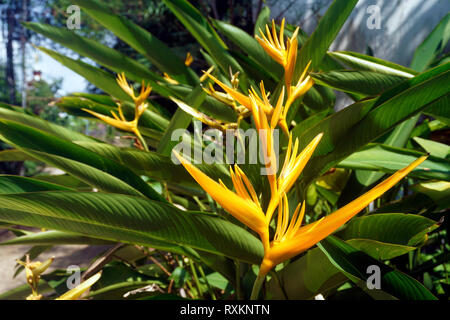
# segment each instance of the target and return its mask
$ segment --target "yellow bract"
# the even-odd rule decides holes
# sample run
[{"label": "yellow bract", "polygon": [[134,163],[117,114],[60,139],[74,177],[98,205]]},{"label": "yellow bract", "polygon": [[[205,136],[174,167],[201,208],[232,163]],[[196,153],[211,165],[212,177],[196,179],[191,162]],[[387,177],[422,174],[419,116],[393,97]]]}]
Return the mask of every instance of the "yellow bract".
[{"label": "yellow bract", "polygon": [[84,281],[74,288],[68,291],[56,299],[54,300],[76,300],[94,284],[100,279],[101,275],[101,271]]},{"label": "yellow bract", "polygon": [[124,115],[122,109],[122,105],[118,102],[118,108],[119,116],[113,111],[111,111],[113,118],[93,111],[88,109],[83,108],[82,110],[121,130],[134,133],[139,139],[144,146],[147,150],[145,142],[140,133],[138,127],[138,123],[139,119],[145,111],[149,105],[145,102],[152,91],[151,85],[145,85],[144,80],[142,83],[140,94],[136,97],[134,90],[131,86],[127,81],[124,73],[117,76],[117,82],[124,92],[128,94],[133,100],[135,105],[135,112],[134,119],[130,121],[127,120]]},{"label": "yellow bract", "polygon": [[186,66],[190,66],[194,60],[194,59],[190,52],[188,52],[185,59],[185,64]]},{"label": "yellow bract", "polygon": [[31,262],[28,254],[27,253],[25,262],[18,260],[15,261],[20,265],[24,266],[27,282],[31,288],[32,294],[27,297],[27,300],[39,300],[43,297],[37,291],[40,278],[42,273],[50,266],[54,259],[53,257],[48,259],[43,263],[39,261]]}]

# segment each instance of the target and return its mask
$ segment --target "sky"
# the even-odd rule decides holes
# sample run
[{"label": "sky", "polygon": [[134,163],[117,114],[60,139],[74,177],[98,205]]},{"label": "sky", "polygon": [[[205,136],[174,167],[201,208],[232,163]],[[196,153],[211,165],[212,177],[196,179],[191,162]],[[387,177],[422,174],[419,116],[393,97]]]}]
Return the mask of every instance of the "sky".
[{"label": "sky", "polygon": [[[86,80],[47,55],[39,50],[28,45],[27,48],[27,81],[32,80],[33,71],[41,71],[43,80],[50,82],[59,78],[63,78],[62,87],[58,94],[58,96],[66,95],[75,92],[82,92],[86,90],[87,84]],[[18,85],[22,81],[20,81],[22,73],[19,62],[19,48],[15,42],[14,51],[16,59],[15,73]],[[0,32],[0,63],[6,63],[6,43],[3,38],[2,32]]]}]

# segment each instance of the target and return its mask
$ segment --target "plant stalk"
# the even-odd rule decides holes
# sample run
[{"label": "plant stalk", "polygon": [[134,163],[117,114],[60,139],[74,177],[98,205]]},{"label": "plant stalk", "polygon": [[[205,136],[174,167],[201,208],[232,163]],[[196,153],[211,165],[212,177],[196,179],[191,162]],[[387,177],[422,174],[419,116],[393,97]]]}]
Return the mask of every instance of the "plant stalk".
[{"label": "plant stalk", "polygon": [[264,274],[258,273],[258,275],[254,283],[251,295],[250,300],[258,300],[259,294],[266,275]]}]

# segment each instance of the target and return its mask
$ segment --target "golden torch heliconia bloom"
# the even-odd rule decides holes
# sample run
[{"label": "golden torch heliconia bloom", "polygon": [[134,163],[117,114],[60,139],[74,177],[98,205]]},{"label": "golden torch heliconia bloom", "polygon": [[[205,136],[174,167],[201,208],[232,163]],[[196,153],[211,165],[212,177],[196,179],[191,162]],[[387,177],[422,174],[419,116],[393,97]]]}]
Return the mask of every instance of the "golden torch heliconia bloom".
[{"label": "golden torch heliconia bloom", "polygon": [[[290,138],[284,165],[278,178],[273,174],[269,174],[268,178],[271,186],[271,199],[267,210],[263,211],[254,188],[244,172],[236,165],[234,171],[230,167],[230,172],[235,192],[228,189],[220,180],[218,184],[174,151],[177,157],[186,169],[205,191],[228,212],[259,235],[264,246],[264,256],[260,269],[257,281],[261,282],[252,293],[252,298],[257,298],[258,289],[267,273],[278,264],[283,262],[303,252],[331,234],[366,207],[371,202],[382,195],[410,172],[424,161],[427,157],[423,156],[391,176],[363,195],[331,214],[317,221],[302,227],[301,225],[305,214],[305,204],[299,204],[293,216],[289,222],[289,206],[286,195],[296,181],[320,141],[323,134],[319,134],[297,157],[298,139],[292,148],[292,138]],[[276,233],[274,239],[269,240],[269,226],[276,207],[278,211]],[[268,134],[263,134],[262,140],[267,138]],[[264,113],[260,111],[260,117],[265,117]],[[267,123],[266,117],[263,122]]]},{"label": "golden torch heliconia bloom", "polygon": [[124,116],[122,109],[122,105],[118,102],[118,108],[119,116],[113,111],[111,111],[113,118],[84,108],[82,110],[119,129],[125,131],[133,133],[137,136],[143,147],[147,150],[147,146],[138,128],[138,123],[139,119],[148,107],[148,103],[146,101],[152,90],[151,85],[145,85],[143,80],[140,93],[137,97],[133,88],[128,82],[124,73],[117,76],[117,83],[125,93],[131,97],[135,105],[135,116],[133,120],[129,121]]},{"label": "golden torch heliconia bloom", "polygon": [[[274,128],[282,112],[282,96],[278,100],[277,106],[273,108],[272,117],[270,121],[252,93],[250,93],[251,109],[255,124],[259,132],[262,147],[267,171],[267,176],[271,190],[271,197],[268,207],[265,211],[261,207],[259,197],[251,183],[242,170],[237,165],[230,173],[235,191],[229,190],[221,181],[215,182],[177,153],[174,153],[186,169],[205,191],[228,212],[260,236],[264,249],[264,256],[251,298],[257,298],[260,287],[267,273],[278,264],[283,262],[303,252],[334,232],[362,210],[370,203],[392,187],[427,158],[426,156],[419,158],[408,166],[400,170],[357,199],[326,217],[305,226],[301,226],[306,209],[304,203],[298,205],[293,217],[289,220],[289,205],[286,195],[295,183],[320,142],[323,134],[319,133],[301,153],[297,155],[299,143],[297,138],[294,145],[290,134],[284,163],[279,173],[276,164],[275,153],[273,149],[273,134]],[[270,241],[269,236],[269,228],[273,215],[278,207],[278,212],[275,237]]]}]

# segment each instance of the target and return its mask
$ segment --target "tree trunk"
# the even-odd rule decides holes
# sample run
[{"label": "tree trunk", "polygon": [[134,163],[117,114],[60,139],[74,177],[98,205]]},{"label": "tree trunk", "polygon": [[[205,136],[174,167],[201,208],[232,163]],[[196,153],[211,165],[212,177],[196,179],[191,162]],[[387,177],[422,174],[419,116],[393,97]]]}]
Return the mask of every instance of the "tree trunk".
[{"label": "tree trunk", "polygon": [[7,90],[9,97],[9,104],[16,104],[16,89],[15,85],[14,62],[14,54],[13,50],[14,32],[16,22],[15,21],[15,13],[14,9],[10,5],[6,11],[8,28],[7,42],[6,49],[6,78]]},{"label": "tree trunk", "polygon": [[[26,48],[27,40],[26,29],[21,25],[20,35],[21,49],[21,54],[22,84],[21,88],[22,102],[22,108],[26,108],[27,104],[27,88],[26,65]],[[21,20],[25,23],[28,19],[28,10],[29,0],[22,0],[22,9]]]}]

